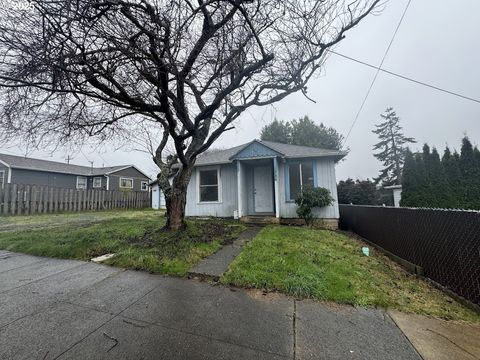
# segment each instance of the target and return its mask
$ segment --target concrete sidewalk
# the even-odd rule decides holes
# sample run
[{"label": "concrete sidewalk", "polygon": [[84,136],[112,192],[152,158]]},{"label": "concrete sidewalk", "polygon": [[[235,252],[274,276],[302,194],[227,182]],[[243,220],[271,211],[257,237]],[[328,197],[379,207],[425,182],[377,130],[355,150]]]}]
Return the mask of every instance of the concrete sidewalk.
[{"label": "concrete sidewalk", "polygon": [[380,310],[365,310],[291,299],[282,295],[232,289],[193,280],[151,275],[146,273],[122,270],[91,263],[41,258],[0,251],[0,359],[416,359],[421,359],[408,340],[386,313]]},{"label": "concrete sidewalk", "polygon": [[420,315],[408,314],[401,313],[397,311],[388,311],[389,315],[406,335],[422,356],[424,360],[480,360],[480,325],[457,321],[448,321]]}]

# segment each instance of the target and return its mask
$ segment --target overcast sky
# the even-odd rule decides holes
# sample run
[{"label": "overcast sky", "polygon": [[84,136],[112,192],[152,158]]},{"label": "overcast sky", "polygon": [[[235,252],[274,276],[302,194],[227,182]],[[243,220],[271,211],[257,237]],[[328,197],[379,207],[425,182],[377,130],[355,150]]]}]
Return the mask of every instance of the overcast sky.
[{"label": "overcast sky", "polygon": [[[476,0],[413,0],[382,68],[475,98],[480,99],[480,1]],[[393,106],[401,118],[405,134],[417,139],[418,143],[412,147],[419,148],[426,142],[443,150],[446,144],[457,148],[464,133],[468,134],[474,143],[480,142],[480,104],[465,100],[405,81],[387,74],[380,73],[363,110],[346,144],[351,150],[346,160],[337,165],[337,179],[376,177],[381,165],[373,156],[372,147],[378,139],[371,132],[381,113],[389,106]],[[260,128],[275,118],[289,120],[307,115],[316,122],[335,127],[340,133],[347,133],[375,74],[375,70],[331,54],[321,76],[309,83],[309,96],[317,102],[311,102],[302,96],[295,94],[272,107],[254,108],[245,113],[234,130],[225,133],[215,146],[225,148],[235,146],[259,137]],[[375,65],[379,65],[408,0],[390,0],[381,15],[369,17],[348,34],[336,51]],[[73,154],[72,164],[87,165],[93,160],[95,166],[107,166],[131,163],[153,175],[156,170],[148,155],[143,153],[106,150],[100,151],[85,147],[82,153]],[[67,154],[60,151],[53,154],[40,151],[29,151],[28,156],[65,162]],[[11,154],[26,155],[21,149],[11,147],[0,150]]]}]

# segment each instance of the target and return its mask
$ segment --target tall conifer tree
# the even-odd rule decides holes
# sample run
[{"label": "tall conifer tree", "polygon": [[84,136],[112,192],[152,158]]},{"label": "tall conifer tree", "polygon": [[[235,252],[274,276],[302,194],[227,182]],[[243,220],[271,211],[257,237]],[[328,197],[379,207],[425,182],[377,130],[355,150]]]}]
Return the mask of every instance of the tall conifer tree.
[{"label": "tall conifer tree", "polygon": [[400,123],[400,119],[392,108],[388,108],[385,113],[380,115],[382,119],[380,124],[375,125],[376,129],[372,132],[377,134],[380,141],[374,145],[373,150],[378,152],[373,155],[381,161],[384,167],[380,172],[379,176],[375,179],[376,183],[381,183],[385,185],[401,184],[402,171],[405,157],[405,144],[417,142],[412,138],[404,136]]},{"label": "tall conifer tree", "polygon": [[456,151],[452,154],[449,148],[450,147],[446,147],[444,154],[442,158],[442,165],[444,169],[446,176],[448,184],[448,190],[450,201],[449,208],[460,208],[461,188],[461,181],[462,177],[459,165],[459,156]]},{"label": "tall conifer tree", "polygon": [[434,147],[429,157],[429,161],[428,161],[431,189],[433,193],[432,199],[436,200],[432,204],[436,207],[447,208],[451,207],[452,201],[452,196],[450,192],[450,188],[444,168],[441,162],[439,154],[435,147]]},{"label": "tall conifer tree", "polygon": [[480,169],[474,149],[470,141],[466,135],[462,140],[462,144],[460,158],[460,168],[462,176],[463,193],[462,194],[462,205],[468,209],[480,209]]},{"label": "tall conifer tree", "polygon": [[415,159],[414,154],[407,148],[405,152],[404,166],[402,180],[402,193],[400,205],[406,207],[414,207],[418,206],[418,196],[420,191],[419,186],[419,180],[417,168],[417,163]]}]

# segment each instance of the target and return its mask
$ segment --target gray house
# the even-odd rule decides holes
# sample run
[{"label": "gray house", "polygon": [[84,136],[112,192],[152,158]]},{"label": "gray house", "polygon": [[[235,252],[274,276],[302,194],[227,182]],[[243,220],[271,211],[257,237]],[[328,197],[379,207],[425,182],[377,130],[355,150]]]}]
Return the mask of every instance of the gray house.
[{"label": "gray house", "polygon": [[121,190],[140,191],[149,191],[149,185],[150,178],[140,170],[133,165],[123,165],[119,166],[98,168],[68,164],[57,162],[4,154],[0,154],[0,189],[6,183],[47,186],[54,187],[76,189],[82,190],[87,189]]},{"label": "gray house", "polygon": [[186,216],[207,216],[228,217],[237,216],[241,218],[255,216],[270,217],[275,220],[296,218],[295,194],[300,191],[301,187],[306,185],[328,188],[335,201],[331,206],[315,210],[317,217],[326,220],[334,227],[338,224],[339,215],[336,186],[335,165],[347,152],[276,143],[267,141],[255,140],[246,144],[228,149],[204,154],[197,159],[187,193]]}]

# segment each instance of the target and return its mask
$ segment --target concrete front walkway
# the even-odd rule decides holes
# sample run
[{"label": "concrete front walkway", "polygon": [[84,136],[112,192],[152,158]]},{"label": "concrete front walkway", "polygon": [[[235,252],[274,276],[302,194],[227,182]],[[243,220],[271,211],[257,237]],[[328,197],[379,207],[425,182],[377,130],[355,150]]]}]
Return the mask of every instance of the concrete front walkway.
[{"label": "concrete front walkway", "polygon": [[258,234],[262,228],[258,226],[250,226],[231,244],[225,245],[217,252],[205,259],[196,266],[191,269],[189,273],[192,276],[196,276],[218,280],[227,270],[230,264],[241,251],[244,245]]},{"label": "concrete front walkway", "polygon": [[0,359],[249,359],[421,359],[409,341],[384,311],[356,309],[307,301],[299,301],[280,295],[232,289],[193,280],[152,275],[140,272],[128,271],[86,262],[48,259],[0,251]]}]

